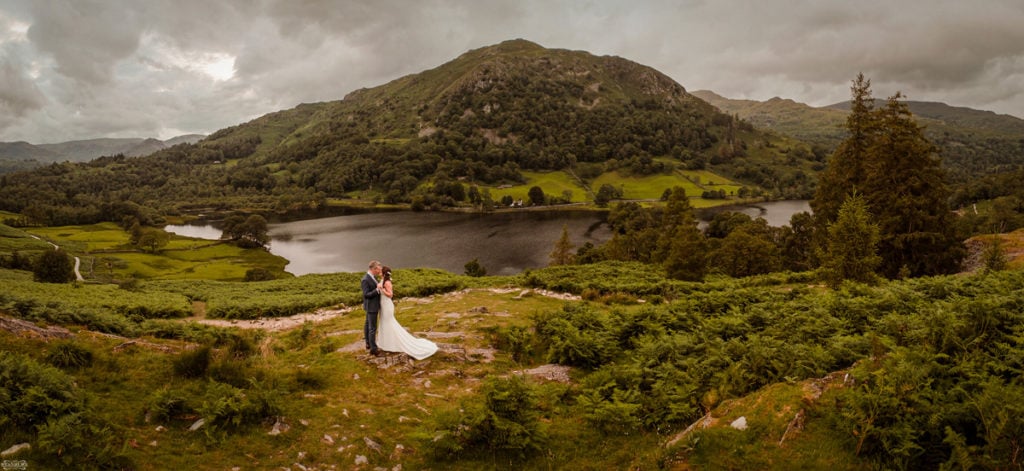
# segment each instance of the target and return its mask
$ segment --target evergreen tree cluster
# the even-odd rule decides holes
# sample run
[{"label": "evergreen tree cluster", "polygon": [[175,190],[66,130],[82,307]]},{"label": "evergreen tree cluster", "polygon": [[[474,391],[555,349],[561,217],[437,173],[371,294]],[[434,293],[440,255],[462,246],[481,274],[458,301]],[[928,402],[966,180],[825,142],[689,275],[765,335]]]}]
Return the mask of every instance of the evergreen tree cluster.
[{"label": "evergreen tree cluster", "polygon": [[821,237],[829,233],[824,229],[835,222],[844,203],[856,194],[862,195],[864,206],[879,230],[878,254],[881,258],[879,272],[887,277],[934,275],[957,271],[965,252],[961,240],[965,237],[955,232],[954,215],[949,205],[950,192],[934,146],[925,137],[899,93],[889,98],[884,107],[876,109],[871,95],[870,81],[861,74],[853,81],[851,107],[846,126],[850,134],[838,147],[821,175],[817,191],[811,204]]}]

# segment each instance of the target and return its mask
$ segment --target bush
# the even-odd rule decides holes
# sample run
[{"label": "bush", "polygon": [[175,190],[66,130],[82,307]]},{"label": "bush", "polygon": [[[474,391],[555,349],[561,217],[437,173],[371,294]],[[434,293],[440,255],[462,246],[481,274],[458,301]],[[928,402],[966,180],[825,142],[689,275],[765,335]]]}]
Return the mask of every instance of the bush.
[{"label": "bush", "polygon": [[148,409],[150,415],[152,419],[165,423],[178,418],[186,414],[194,412],[193,408],[189,406],[186,397],[181,391],[170,389],[165,387],[155,393],[150,401]]},{"label": "bush", "polygon": [[534,337],[531,329],[519,326],[511,326],[506,328],[496,328],[491,330],[492,342],[493,347],[497,349],[507,351],[514,361],[521,363],[529,359],[533,353],[534,341]]},{"label": "bush", "polygon": [[34,277],[35,281],[50,283],[67,283],[75,280],[74,265],[73,258],[62,249],[44,251],[37,259],[33,266]]},{"label": "bush", "polygon": [[457,415],[450,411],[439,415],[435,423],[441,430],[419,434],[425,448],[435,459],[444,460],[463,453],[474,454],[485,452],[507,453],[523,457],[542,449],[547,439],[537,411],[538,401],[532,388],[521,376],[512,376],[506,379],[498,378],[487,379],[479,395],[462,403],[463,415]]},{"label": "bush", "polygon": [[202,403],[198,411],[206,421],[205,431],[208,438],[214,441],[218,440],[224,433],[237,431],[247,426],[256,424],[280,414],[279,398],[282,392],[267,388],[261,383],[253,381],[249,390],[244,390],[224,383],[210,382]]},{"label": "bush", "polygon": [[275,276],[268,270],[262,267],[258,267],[247,270],[245,274],[244,281],[248,282],[265,281],[274,280]]},{"label": "bush", "polygon": [[79,412],[51,419],[39,427],[37,445],[40,453],[56,459],[66,469],[87,469],[91,468],[114,469],[133,469],[134,465],[130,459],[121,453],[117,438],[109,426],[100,419],[85,413]]},{"label": "bush", "polygon": [[173,368],[175,373],[180,376],[186,378],[197,378],[206,375],[211,360],[212,350],[210,346],[203,346],[199,348],[191,351],[186,351],[180,354],[173,361]]},{"label": "bush", "polygon": [[90,366],[93,360],[93,352],[73,342],[64,341],[56,344],[46,357],[47,362],[55,366],[63,368],[80,368]]},{"label": "bush", "polygon": [[84,411],[84,401],[74,384],[73,378],[55,367],[41,364],[26,356],[0,351],[0,399],[0,417],[8,419],[0,423],[6,429],[11,426],[22,431],[43,424],[48,420]]},{"label": "bush", "polygon": [[560,364],[592,369],[608,362],[618,354],[617,345],[606,316],[585,305],[567,305],[559,312],[552,312],[535,317],[536,330],[539,344],[548,345],[547,356],[549,361]]}]

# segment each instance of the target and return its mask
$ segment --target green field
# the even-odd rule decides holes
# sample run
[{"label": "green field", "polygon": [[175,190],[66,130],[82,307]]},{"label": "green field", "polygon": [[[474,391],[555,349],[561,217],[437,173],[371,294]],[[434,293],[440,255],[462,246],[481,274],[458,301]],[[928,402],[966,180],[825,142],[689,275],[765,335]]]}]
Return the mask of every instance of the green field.
[{"label": "green field", "polygon": [[[242,280],[249,269],[262,267],[279,277],[288,276],[284,271],[288,260],[261,249],[244,249],[233,245],[171,234],[170,242],[156,253],[149,253],[136,249],[129,244],[129,234],[113,223],[101,223],[92,225],[27,228],[24,233],[33,234],[62,248],[81,259],[81,272],[85,279],[107,281],[132,278],[145,279],[201,279],[235,281]],[[20,230],[0,225],[0,251],[25,250],[39,250],[50,246],[44,242],[32,239],[9,237],[5,234],[17,234]]]},{"label": "green field", "polygon": [[522,173],[527,180],[525,184],[504,188],[490,187],[491,194],[493,201],[500,201],[506,194],[516,200],[523,200],[525,204],[529,202],[528,192],[530,188],[537,186],[541,188],[547,196],[561,197],[566,190],[572,193],[571,202],[576,203],[592,201],[593,197],[589,195],[586,189],[580,186],[578,181],[571,175],[564,171],[544,172],[533,172],[523,171]]},{"label": "green field", "polygon": [[564,191],[572,192],[571,202],[576,203],[593,202],[593,193],[605,183],[621,189],[625,200],[659,200],[666,190],[679,186],[684,188],[694,207],[707,207],[730,203],[736,200],[701,199],[702,192],[710,190],[725,190],[727,195],[734,199],[742,185],[708,171],[677,170],[671,174],[662,174],[639,177],[625,176],[617,171],[604,173],[589,183],[590,191],[580,185],[578,180],[572,175],[564,171],[546,172],[522,172],[528,181],[524,184],[503,188],[490,187],[492,198],[496,201],[507,195],[517,200],[529,201],[528,192],[531,187],[538,186],[544,191],[545,195],[560,197]]}]

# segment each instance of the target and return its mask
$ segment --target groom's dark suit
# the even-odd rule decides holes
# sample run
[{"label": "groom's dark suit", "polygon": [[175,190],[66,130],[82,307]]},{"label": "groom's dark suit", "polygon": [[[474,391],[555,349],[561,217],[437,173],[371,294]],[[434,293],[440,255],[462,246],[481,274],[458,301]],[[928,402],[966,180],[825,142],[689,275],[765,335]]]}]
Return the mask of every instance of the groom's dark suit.
[{"label": "groom's dark suit", "polygon": [[363,297],[363,307],[366,312],[366,320],[364,324],[364,337],[367,347],[371,353],[376,354],[378,350],[376,342],[376,336],[378,325],[378,314],[380,310],[380,293],[377,287],[377,280],[368,272],[363,278],[361,282],[361,286]]}]

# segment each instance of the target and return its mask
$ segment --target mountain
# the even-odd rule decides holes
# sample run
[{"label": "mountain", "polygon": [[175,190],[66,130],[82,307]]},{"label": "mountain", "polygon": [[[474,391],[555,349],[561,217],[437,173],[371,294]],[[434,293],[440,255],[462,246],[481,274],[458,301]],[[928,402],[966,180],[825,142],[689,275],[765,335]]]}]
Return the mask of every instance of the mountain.
[{"label": "mountain", "polygon": [[30,206],[35,213],[64,221],[94,218],[121,221],[124,211],[140,212],[123,205],[110,206],[110,199],[148,206],[163,214],[239,209],[268,211],[323,207],[329,199],[357,198],[424,208],[467,205],[467,199],[480,198],[490,188],[528,183],[523,172],[563,171],[584,194],[598,192],[588,184],[605,174],[615,179],[674,174],[675,169],[707,169],[775,197],[806,198],[813,192],[814,173],[822,165],[806,144],[786,137],[761,132],[688,93],[685,88],[657,70],[622,58],[544,47],[525,40],[513,40],[467,52],[436,68],[405,76],[374,88],[356,90],[337,101],[303,104],[218,131],[199,142],[166,148],[142,159],[107,157],[78,166],[66,165],[30,176],[19,174],[19,186],[0,196],[0,209],[19,212]]},{"label": "mountain", "polygon": [[751,123],[754,127],[786,134],[808,142],[826,145],[831,148],[845,137],[845,122],[848,109],[816,108],[792,100],[775,97],[763,102],[753,100],[731,99],[723,97],[711,91],[702,90],[693,92],[695,96],[704,100],[726,113],[734,115]]},{"label": "mountain", "polygon": [[59,157],[59,154],[51,150],[22,141],[15,142],[0,142],[0,156],[13,160],[22,160],[26,159],[35,160],[50,160]]},{"label": "mountain", "polygon": [[[934,102],[905,101],[919,124],[925,127],[925,134],[938,148],[944,164],[955,181],[964,183],[981,176],[1000,173],[1024,167],[1024,120],[1013,116]],[[749,122],[757,128],[782,133],[824,147],[830,151],[845,137],[844,123],[850,106],[849,101],[818,108],[790,100],[775,98],[764,101],[728,99],[710,91],[701,90],[693,93],[726,113],[735,115]],[[875,107],[885,106],[884,100],[875,99]]]},{"label": "mountain", "polygon": [[199,134],[187,134],[163,141],[152,138],[103,138],[71,141],[49,144],[31,144],[23,141],[13,142],[0,142],[0,173],[5,173],[10,171],[30,169],[48,163],[68,161],[75,162],[88,162],[98,157],[122,154],[128,156],[144,156],[181,143],[192,144],[206,137]]}]

